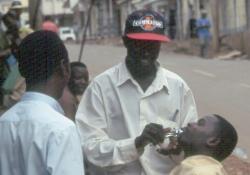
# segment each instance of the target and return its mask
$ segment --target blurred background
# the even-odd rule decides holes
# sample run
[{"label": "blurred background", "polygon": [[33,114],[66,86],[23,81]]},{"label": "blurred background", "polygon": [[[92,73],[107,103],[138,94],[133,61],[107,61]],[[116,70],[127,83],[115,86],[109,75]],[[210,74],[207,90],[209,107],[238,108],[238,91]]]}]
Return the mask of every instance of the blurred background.
[{"label": "blurred background", "polygon": [[[90,77],[94,77],[108,68],[125,59],[126,54],[126,50],[123,46],[121,37],[123,32],[127,15],[133,11],[139,9],[152,9],[162,14],[165,18],[167,22],[167,28],[166,33],[173,41],[169,43],[163,43],[159,59],[162,66],[170,70],[175,72],[185,79],[193,91],[197,104],[199,116],[203,116],[210,113],[217,113],[227,118],[237,128],[239,135],[239,142],[234,154],[244,161],[235,161],[235,158],[230,157],[225,165],[232,174],[250,174],[249,158],[250,152],[249,126],[250,120],[250,41],[250,0],[20,0],[22,7],[22,12],[18,21],[18,29],[20,33],[20,40],[29,33],[43,28],[44,21],[49,20],[53,22],[56,26],[56,30],[61,39],[64,41],[69,52],[70,60],[83,62],[87,65]],[[1,71],[0,78],[1,90],[0,94],[4,99],[6,95],[16,99],[21,98],[16,94],[22,94],[19,88],[22,87],[24,80],[20,78],[16,62],[13,56],[14,49],[9,46],[4,47],[4,37],[0,36],[0,57],[1,65],[8,64]],[[198,39],[196,22],[201,16],[202,12],[206,12],[208,18],[211,23],[210,31],[212,36],[208,51],[208,57],[204,58],[200,57],[200,44]],[[2,16],[8,13],[12,5],[13,1],[9,0],[0,0],[1,31],[6,32],[7,28],[2,21]],[[7,108],[0,105],[0,114]],[[1,61],[7,56],[7,61]],[[13,103],[5,105],[10,107]]]}]

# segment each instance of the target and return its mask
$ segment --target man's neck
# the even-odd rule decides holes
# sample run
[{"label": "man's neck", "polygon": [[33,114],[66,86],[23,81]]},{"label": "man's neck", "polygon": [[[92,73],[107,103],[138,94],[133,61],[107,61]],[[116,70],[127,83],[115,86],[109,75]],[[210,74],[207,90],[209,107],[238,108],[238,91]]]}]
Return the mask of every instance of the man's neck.
[{"label": "man's neck", "polygon": [[41,85],[37,85],[27,86],[27,90],[25,91],[30,91],[42,93],[47,95],[55,99],[57,99],[59,98],[55,95],[58,94],[54,92],[56,91],[52,89],[54,88],[47,88],[46,85],[45,85],[39,84]]},{"label": "man's neck", "polygon": [[156,76],[157,72],[157,65],[151,65],[153,66],[151,71],[145,72],[142,74],[143,73],[138,74],[138,70],[141,69],[137,67],[137,70],[132,68],[132,66],[128,65],[131,63],[126,62],[126,66],[128,69],[133,78],[135,79],[143,90],[145,92],[152,83],[154,80]]},{"label": "man's neck", "polygon": [[213,157],[212,153],[208,150],[206,149],[201,149],[197,150],[193,149],[188,150],[190,151],[184,150],[185,158],[197,155],[203,155]]}]

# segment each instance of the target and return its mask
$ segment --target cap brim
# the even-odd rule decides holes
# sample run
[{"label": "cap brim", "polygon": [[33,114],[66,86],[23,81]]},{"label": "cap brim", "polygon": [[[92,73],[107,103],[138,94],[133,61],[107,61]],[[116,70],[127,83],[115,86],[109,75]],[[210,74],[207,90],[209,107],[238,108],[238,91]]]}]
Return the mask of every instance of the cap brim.
[{"label": "cap brim", "polygon": [[131,34],[126,34],[127,37],[132,39],[145,40],[151,40],[156,41],[169,42],[171,41],[167,36],[158,34],[150,33],[129,33]]}]

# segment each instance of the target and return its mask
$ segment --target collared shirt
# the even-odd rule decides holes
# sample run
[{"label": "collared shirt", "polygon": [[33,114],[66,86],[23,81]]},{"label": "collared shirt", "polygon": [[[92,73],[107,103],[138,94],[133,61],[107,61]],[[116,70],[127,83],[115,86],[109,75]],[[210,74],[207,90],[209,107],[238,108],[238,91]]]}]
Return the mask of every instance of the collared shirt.
[{"label": "collared shirt", "polygon": [[184,126],[189,122],[197,120],[196,106],[191,91],[184,81],[177,75],[161,67],[158,68],[156,77],[145,93],[135,80],[131,76],[124,62],[123,62],[101,74],[94,79],[86,90],[80,103],[76,116],[76,121],[81,137],[84,141],[83,146],[85,154],[90,162],[99,167],[103,167],[102,171],[108,174],[121,174],[139,175],[143,174],[154,175],[159,175],[169,173],[175,163],[166,156],[161,155],[157,152],[155,147],[147,145],[142,155],[137,150],[134,143],[135,138],[140,135],[146,124],[151,123],[157,123],[161,124],[165,127],[169,127],[176,128]]},{"label": "collared shirt", "polygon": [[82,152],[79,137],[74,123],[64,116],[62,108],[56,100],[44,94],[33,92],[26,92],[18,103],[6,112],[0,117],[0,174],[3,175],[83,175],[84,173]]},{"label": "collared shirt", "polygon": [[195,155],[197,156],[193,156],[189,157],[182,161],[180,165],[176,167],[171,171],[170,175],[227,175],[227,174],[221,163],[211,157],[203,155]]}]

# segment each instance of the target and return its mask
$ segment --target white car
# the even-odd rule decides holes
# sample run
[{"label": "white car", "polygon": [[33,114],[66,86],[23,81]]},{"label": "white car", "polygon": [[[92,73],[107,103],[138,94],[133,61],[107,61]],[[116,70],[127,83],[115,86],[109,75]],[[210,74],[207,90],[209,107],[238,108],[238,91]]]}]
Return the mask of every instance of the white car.
[{"label": "white car", "polygon": [[69,27],[60,27],[59,30],[59,35],[62,41],[76,41],[76,36],[74,32],[73,28]]}]

